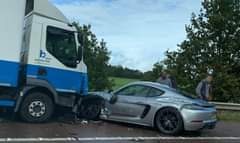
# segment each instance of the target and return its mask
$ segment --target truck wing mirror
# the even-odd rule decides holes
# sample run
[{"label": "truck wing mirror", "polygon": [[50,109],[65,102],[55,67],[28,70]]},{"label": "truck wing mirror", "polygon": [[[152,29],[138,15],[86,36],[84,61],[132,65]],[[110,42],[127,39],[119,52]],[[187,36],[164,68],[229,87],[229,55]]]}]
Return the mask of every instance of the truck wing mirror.
[{"label": "truck wing mirror", "polygon": [[113,92],[112,88],[111,90],[108,90],[108,92],[109,94]]},{"label": "truck wing mirror", "polygon": [[[82,60],[83,56],[83,50],[82,46],[79,46],[78,49],[78,53],[77,60],[80,61]],[[80,62],[79,61],[79,63],[80,63]]]}]

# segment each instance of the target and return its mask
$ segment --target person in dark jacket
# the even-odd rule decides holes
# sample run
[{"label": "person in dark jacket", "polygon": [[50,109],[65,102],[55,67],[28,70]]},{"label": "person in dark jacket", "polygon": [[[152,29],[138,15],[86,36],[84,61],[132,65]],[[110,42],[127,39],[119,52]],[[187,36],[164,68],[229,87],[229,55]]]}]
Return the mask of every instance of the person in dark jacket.
[{"label": "person in dark jacket", "polygon": [[161,76],[155,81],[161,84],[168,85],[166,86],[172,87],[172,83],[170,77],[169,79],[169,75],[165,72],[163,72],[159,75]]},{"label": "person in dark jacket", "polygon": [[155,81],[161,84],[164,84],[172,88],[177,89],[177,85],[176,78],[173,76],[169,74],[168,75],[165,71],[161,73],[160,76],[160,77]]},{"label": "person in dark jacket", "polygon": [[175,89],[177,89],[178,88],[176,78],[174,76],[170,75],[169,78],[171,81],[171,87]]},{"label": "person in dark jacket", "polygon": [[213,79],[212,75],[208,75],[206,78],[199,82],[197,87],[196,89],[196,93],[199,98],[207,101],[211,99],[211,94],[210,96],[211,88],[211,83]]}]

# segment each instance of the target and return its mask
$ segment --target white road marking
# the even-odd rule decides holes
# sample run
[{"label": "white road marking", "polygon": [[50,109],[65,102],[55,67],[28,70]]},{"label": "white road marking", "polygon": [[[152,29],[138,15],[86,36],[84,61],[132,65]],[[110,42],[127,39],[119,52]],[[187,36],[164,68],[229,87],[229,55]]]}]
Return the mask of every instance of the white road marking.
[{"label": "white road marking", "polygon": [[240,137],[105,137],[87,138],[77,138],[69,137],[67,138],[0,138],[0,142],[40,142],[38,141],[45,142],[54,142],[59,141],[63,142],[76,141],[126,141],[137,140],[135,141],[142,140],[240,140]]}]

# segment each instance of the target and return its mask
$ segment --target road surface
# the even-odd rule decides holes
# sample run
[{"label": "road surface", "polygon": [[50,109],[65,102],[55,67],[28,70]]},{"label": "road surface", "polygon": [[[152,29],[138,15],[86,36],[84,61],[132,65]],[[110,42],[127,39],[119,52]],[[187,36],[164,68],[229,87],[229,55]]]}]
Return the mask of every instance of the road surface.
[{"label": "road surface", "polygon": [[168,136],[161,134],[155,129],[135,125],[125,124],[114,122],[101,121],[95,122],[91,121],[87,123],[79,121],[76,123],[72,123],[69,121],[55,119],[47,123],[41,124],[31,124],[22,122],[18,120],[0,120],[0,142],[19,142],[23,143],[42,142],[50,143],[65,142],[73,143],[77,142],[86,143],[93,143],[97,142],[102,143],[134,143],[138,142],[143,143],[211,143],[209,142],[218,143],[240,143],[240,123],[234,122],[219,122],[214,130],[204,130],[200,132],[186,132],[179,136]]}]

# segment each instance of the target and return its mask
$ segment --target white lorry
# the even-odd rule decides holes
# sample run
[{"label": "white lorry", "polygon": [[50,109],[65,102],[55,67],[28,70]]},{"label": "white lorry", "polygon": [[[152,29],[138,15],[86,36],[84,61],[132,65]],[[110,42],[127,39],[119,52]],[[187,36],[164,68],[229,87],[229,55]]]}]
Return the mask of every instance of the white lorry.
[{"label": "white lorry", "polygon": [[94,96],[88,96],[88,85],[87,68],[83,60],[83,44],[78,40],[79,34],[74,26],[71,25],[66,17],[54,6],[47,0],[1,0],[0,5],[0,16],[1,20],[0,25],[0,107],[12,107],[16,113],[19,113],[22,119],[29,122],[43,122],[49,119],[53,113],[55,105],[59,105],[79,109],[82,115],[91,118],[96,118],[100,111],[100,103],[102,99]]}]

